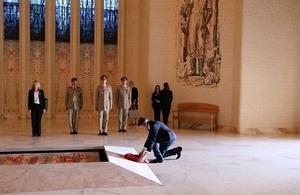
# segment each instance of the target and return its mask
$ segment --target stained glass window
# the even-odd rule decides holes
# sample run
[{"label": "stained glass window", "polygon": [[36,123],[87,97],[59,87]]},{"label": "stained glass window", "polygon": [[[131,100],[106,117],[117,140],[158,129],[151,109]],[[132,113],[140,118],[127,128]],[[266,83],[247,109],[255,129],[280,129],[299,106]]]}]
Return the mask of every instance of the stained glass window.
[{"label": "stained glass window", "polygon": [[19,39],[19,1],[17,0],[4,0],[3,3],[4,24],[4,39]]},{"label": "stained glass window", "polygon": [[61,42],[69,42],[70,40],[70,26],[71,8],[71,4],[70,0],[56,0],[56,41]]},{"label": "stained glass window", "polygon": [[94,4],[94,0],[80,0],[80,42],[87,43],[93,43],[94,41],[94,11],[95,9]]},{"label": "stained glass window", "polygon": [[107,44],[117,44],[118,25],[118,0],[105,0],[104,3],[104,43]]},{"label": "stained glass window", "polygon": [[30,0],[30,24],[31,40],[45,40],[45,0]]},{"label": "stained glass window", "polygon": [[[118,0],[104,0],[104,44],[117,44],[118,24]],[[4,39],[19,39],[19,0],[3,0],[4,28]],[[70,28],[71,6],[71,0],[56,0],[56,41],[70,42]],[[30,0],[30,20],[31,40],[45,40],[45,5],[46,0]],[[81,42],[94,42],[94,4],[95,0],[80,0],[80,38]]]}]

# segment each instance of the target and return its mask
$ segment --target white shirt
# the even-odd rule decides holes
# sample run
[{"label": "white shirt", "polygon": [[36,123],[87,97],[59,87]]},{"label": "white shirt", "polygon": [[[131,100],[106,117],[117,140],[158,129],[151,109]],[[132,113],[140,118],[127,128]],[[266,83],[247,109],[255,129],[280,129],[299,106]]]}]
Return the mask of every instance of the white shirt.
[{"label": "white shirt", "polygon": [[39,95],[39,91],[34,91],[34,103],[36,104],[40,104]]}]

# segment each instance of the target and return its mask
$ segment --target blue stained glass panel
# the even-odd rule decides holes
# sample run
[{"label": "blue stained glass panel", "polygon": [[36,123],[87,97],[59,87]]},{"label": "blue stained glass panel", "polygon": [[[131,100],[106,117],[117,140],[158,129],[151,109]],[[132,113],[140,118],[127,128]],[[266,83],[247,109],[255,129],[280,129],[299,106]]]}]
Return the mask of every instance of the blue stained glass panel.
[{"label": "blue stained glass panel", "polygon": [[94,15],[95,7],[94,0],[80,0],[80,42],[85,43],[93,43],[94,41],[94,29],[95,13]]},{"label": "blue stained glass panel", "polygon": [[30,0],[30,24],[31,40],[45,40],[45,0]]},{"label": "blue stained glass panel", "polygon": [[70,26],[71,8],[71,4],[70,0],[56,0],[56,41],[61,42],[69,42],[70,40]]},{"label": "blue stained glass panel", "polygon": [[118,25],[118,0],[105,0],[104,5],[104,44],[117,44]]},{"label": "blue stained glass panel", "polygon": [[18,0],[4,0],[3,3],[4,24],[4,39],[11,39],[18,40],[19,38],[19,4]]}]

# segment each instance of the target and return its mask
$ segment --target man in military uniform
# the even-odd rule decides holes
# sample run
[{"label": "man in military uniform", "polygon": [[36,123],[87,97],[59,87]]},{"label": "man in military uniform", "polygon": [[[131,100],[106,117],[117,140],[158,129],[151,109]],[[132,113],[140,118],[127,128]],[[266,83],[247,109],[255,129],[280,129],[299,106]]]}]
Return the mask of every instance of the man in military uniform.
[{"label": "man in military uniform", "polygon": [[70,134],[77,134],[78,132],[78,125],[79,113],[83,106],[83,99],[82,90],[81,88],[77,86],[77,78],[72,78],[71,81],[71,86],[67,88],[66,93],[65,100],[65,104],[66,108],[68,111],[69,118]]},{"label": "man in military uniform", "polygon": [[126,132],[127,123],[129,111],[129,109],[131,105],[131,89],[127,84],[127,77],[123,77],[122,76],[121,81],[122,84],[117,87],[116,94],[116,105],[118,109],[118,118],[119,128],[119,132]]},{"label": "man in military uniform", "polygon": [[107,85],[107,77],[106,75],[102,75],[100,78],[101,80],[101,84],[97,87],[96,91],[95,104],[95,108],[98,113],[99,135],[102,135],[107,136],[107,129],[109,118],[109,112],[112,108],[112,89],[110,85]]}]

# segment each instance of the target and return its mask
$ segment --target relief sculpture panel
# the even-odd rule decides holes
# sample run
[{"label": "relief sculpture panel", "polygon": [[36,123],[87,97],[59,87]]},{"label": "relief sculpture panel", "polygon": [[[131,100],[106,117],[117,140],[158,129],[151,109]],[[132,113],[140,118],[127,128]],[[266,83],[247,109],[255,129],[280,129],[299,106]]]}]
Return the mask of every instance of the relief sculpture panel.
[{"label": "relief sculpture panel", "polygon": [[220,41],[219,42],[220,36],[218,22],[218,0],[178,0],[177,19],[177,26],[176,30],[177,34],[177,44],[178,54],[176,68],[176,75],[177,81],[185,85],[216,87],[220,80],[220,66],[221,62]]}]

